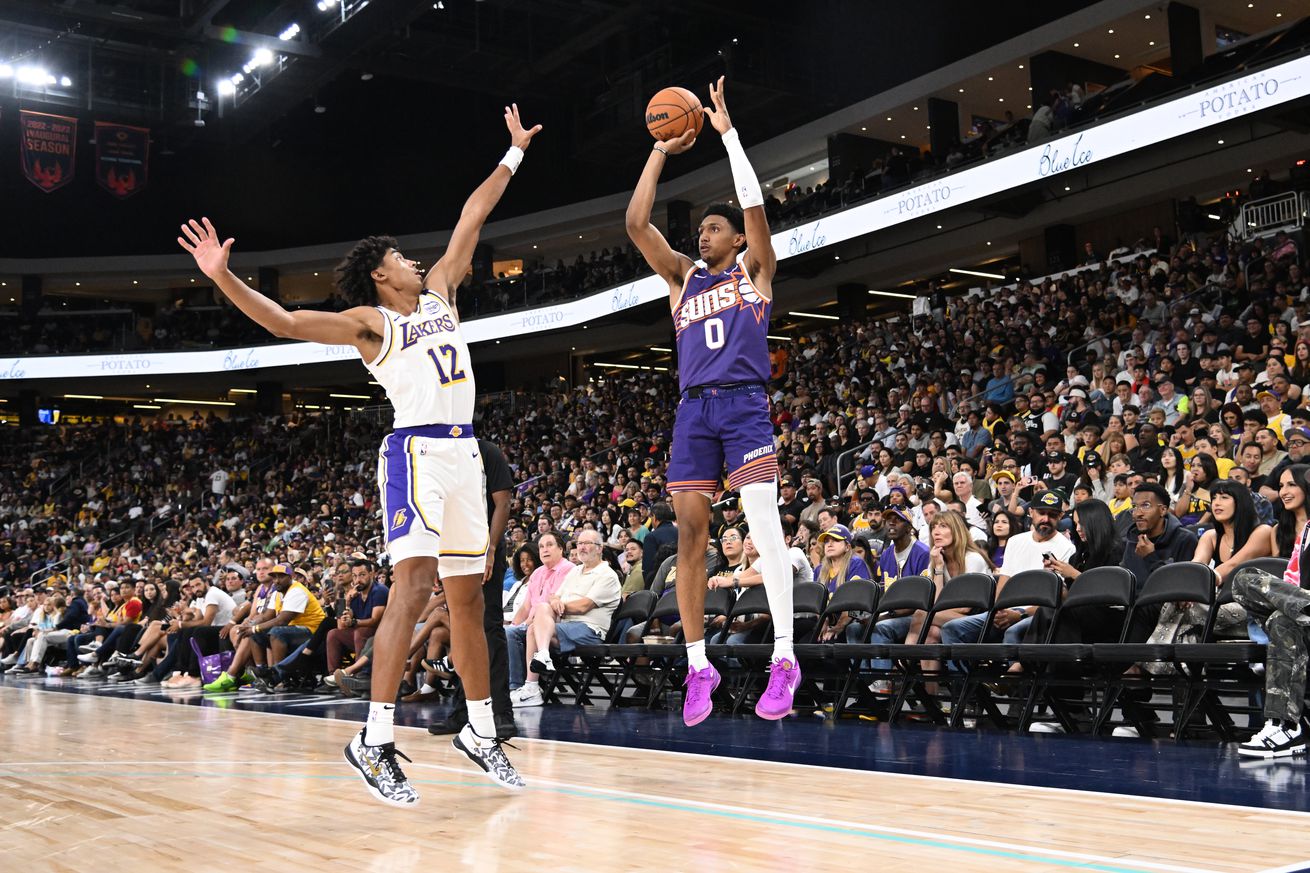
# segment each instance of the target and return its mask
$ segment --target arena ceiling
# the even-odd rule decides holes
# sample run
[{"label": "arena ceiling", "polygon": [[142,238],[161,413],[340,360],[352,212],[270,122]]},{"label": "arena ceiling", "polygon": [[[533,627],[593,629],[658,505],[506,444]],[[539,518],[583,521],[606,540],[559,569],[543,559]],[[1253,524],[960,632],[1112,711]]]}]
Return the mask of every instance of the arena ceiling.
[{"label": "arena ceiling", "polygon": [[[16,163],[16,107],[79,116],[89,133],[91,119],[148,126],[152,136],[151,190],[82,244],[111,252],[162,250],[144,238],[172,241],[152,217],[186,208],[177,192],[192,190],[216,213],[223,205],[243,227],[243,244],[262,248],[345,239],[378,227],[378,218],[362,216],[377,185],[472,187],[505,145],[499,106],[515,99],[528,119],[547,125],[533,160],[550,162],[551,172],[519,186],[502,210],[523,213],[629,188],[650,141],[640,120],[646,99],[662,86],[679,82],[706,93],[709,80],[726,72],[733,117],[758,142],[1087,5],[1069,0],[1038,4],[879,3],[833,0],[801,4],[731,0],[118,0],[7,0],[0,4],[0,168]],[[74,194],[49,199],[0,169],[0,195],[37,215],[29,236],[7,239],[7,256],[73,254],[58,243],[40,214],[59,200],[58,228],[67,228]],[[383,227],[400,234],[449,226],[454,214],[392,202]],[[235,193],[253,187],[285,199],[309,195],[292,220],[266,206],[256,212]],[[678,164],[688,170],[722,156],[704,148]],[[239,175],[246,184],[211,184],[219,172]],[[315,190],[323,182],[333,187],[331,204]]]}]

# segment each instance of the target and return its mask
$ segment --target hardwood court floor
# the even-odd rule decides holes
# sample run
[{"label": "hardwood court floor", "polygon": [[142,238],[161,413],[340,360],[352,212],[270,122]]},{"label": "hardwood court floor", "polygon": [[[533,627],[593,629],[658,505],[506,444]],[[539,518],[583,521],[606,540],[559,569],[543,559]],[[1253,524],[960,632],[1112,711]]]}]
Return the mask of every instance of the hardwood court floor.
[{"label": "hardwood court floor", "polygon": [[877,871],[1258,871],[1310,858],[1307,813],[569,743],[527,739],[511,754],[530,788],[512,795],[490,784],[443,740],[416,728],[397,728],[399,746],[416,760],[405,768],[424,797],[418,809],[396,810],[374,801],[341,759],[341,748],[358,727],[347,721],[0,686],[0,868],[15,871],[216,870],[425,871],[434,869],[588,871],[796,870],[800,865]]}]

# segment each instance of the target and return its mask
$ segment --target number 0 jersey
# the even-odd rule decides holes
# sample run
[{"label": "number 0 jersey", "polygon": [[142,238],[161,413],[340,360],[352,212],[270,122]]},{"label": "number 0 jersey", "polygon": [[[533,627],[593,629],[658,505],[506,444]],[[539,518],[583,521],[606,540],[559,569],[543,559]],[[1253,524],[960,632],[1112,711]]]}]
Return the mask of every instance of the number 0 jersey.
[{"label": "number 0 jersey", "polygon": [[752,382],[767,384],[770,373],[767,340],[771,303],[759,294],[744,268],[744,253],[723,273],[711,273],[703,261],[698,261],[684,279],[681,297],[673,312],[678,358],[680,391],[700,385]]},{"label": "number 0 jersey", "polygon": [[364,364],[384,389],[395,410],[394,430],[432,424],[465,424],[473,422],[475,384],[468,348],[463,338],[458,316],[438,294],[425,288],[420,294],[416,310],[408,316],[380,307],[385,323],[381,350],[377,358]]}]

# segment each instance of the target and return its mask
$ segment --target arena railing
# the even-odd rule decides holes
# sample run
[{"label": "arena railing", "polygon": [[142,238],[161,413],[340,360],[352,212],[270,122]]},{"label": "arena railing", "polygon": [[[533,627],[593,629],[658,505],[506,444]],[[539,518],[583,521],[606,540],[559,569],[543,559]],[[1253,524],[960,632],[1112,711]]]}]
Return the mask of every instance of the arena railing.
[{"label": "arena railing", "polygon": [[1273,233],[1279,230],[1292,230],[1303,225],[1305,218],[1302,200],[1303,196],[1293,190],[1246,203],[1242,206],[1240,216],[1242,238],[1248,240]]}]

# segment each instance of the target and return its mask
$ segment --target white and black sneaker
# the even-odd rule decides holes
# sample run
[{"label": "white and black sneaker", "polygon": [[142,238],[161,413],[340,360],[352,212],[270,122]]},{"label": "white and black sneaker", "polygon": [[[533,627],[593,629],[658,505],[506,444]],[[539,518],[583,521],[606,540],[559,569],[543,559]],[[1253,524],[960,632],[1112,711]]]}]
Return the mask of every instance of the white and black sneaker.
[{"label": "white and black sneaker", "polygon": [[1241,756],[1260,758],[1274,758],[1304,755],[1307,750],[1307,737],[1304,725],[1300,722],[1289,728],[1281,720],[1267,720],[1263,729],[1248,740],[1239,745],[1238,751]]},{"label": "white and black sneaker", "polygon": [[365,731],[361,730],[344,749],[344,757],[357,771],[374,797],[387,804],[403,807],[414,807],[419,801],[419,795],[400,768],[397,757],[412,761],[396,749],[394,742],[371,747],[363,742]]},{"label": "white and black sneaker", "polygon": [[554,672],[555,667],[548,651],[542,650],[534,654],[530,662],[529,667],[532,672],[536,674],[541,675]]},{"label": "white and black sneaker", "polygon": [[[488,741],[476,735],[470,725],[465,725],[452,741],[453,746],[464,754],[477,765],[495,782],[503,787],[514,790],[522,789],[525,785],[524,781],[505,754],[499,740]],[[480,738],[485,745],[479,745]]]}]

